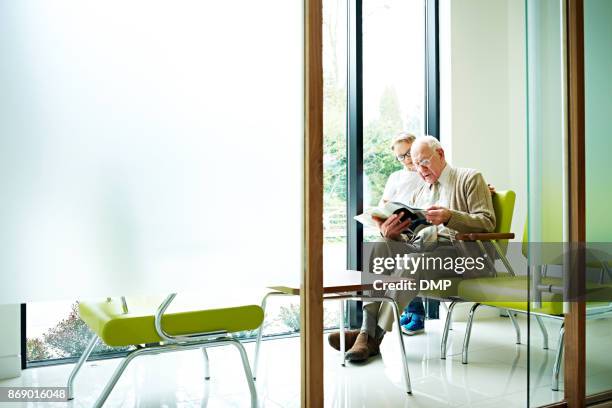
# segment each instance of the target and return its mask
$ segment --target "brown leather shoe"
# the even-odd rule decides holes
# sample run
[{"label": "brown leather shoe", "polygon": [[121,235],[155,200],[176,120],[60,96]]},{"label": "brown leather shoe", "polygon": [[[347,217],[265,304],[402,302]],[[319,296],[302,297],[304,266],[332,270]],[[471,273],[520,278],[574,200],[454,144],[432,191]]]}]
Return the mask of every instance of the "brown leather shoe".
[{"label": "brown leather shoe", "polygon": [[346,356],[347,361],[365,361],[370,357],[379,354],[379,347],[380,341],[369,337],[367,333],[361,332],[363,333],[359,333],[355,342],[351,349],[347,351]]},{"label": "brown leather shoe", "polygon": [[[361,330],[345,330],[345,350],[349,350],[354,344]],[[328,335],[328,340],[329,344],[336,350],[340,351],[340,332],[334,332]]]}]

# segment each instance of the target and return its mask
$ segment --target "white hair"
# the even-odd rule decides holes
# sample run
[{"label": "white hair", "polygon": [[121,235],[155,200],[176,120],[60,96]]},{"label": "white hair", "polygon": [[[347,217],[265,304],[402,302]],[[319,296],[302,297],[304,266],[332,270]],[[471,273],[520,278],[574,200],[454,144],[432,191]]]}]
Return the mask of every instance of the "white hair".
[{"label": "white hair", "polygon": [[417,145],[422,144],[427,145],[432,151],[436,151],[437,149],[441,149],[443,148],[439,140],[434,137],[430,135],[425,135],[417,138],[413,144],[413,148]]}]

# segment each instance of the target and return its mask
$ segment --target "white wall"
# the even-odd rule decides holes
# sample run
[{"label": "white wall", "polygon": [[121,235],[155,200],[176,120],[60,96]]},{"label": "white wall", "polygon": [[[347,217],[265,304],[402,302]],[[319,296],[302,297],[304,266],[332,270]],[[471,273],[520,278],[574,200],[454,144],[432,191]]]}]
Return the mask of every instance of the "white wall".
[{"label": "white wall", "polygon": [[16,377],[20,375],[21,368],[20,345],[20,309],[19,305],[0,305],[0,326],[2,330],[0,338],[0,379]]},{"label": "white wall", "polygon": [[448,152],[449,160],[454,166],[476,168],[482,171],[487,181],[501,190],[512,189],[518,194],[512,229],[516,234],[516,240],[521,241],[527,206],[527,169],[525,41],[525,27],[524,2],[515,0],[442,0],[440,4],[441,120],[441,139]]},{"label": "white wall", "polygon": [[[441,140],[446,150],[449,161],[453,166],[476,168],[482,172],[487,181],[500,190],[515,190],[517,197],[512,228],[516,235],[516,241],[521,241],[527,212],[527,164],[525,30],[524,2],[519,0],[440,0],[440,54]],[[513,263],[519,260],[518,273],[525,273],[526,265],[518,247],[511,247]],[[453,316],[455,320],[464,320],[470,304],[459,304]],[[477,314],[477,319],[499,316],[499,311],[491,308],[483,308]]]}]

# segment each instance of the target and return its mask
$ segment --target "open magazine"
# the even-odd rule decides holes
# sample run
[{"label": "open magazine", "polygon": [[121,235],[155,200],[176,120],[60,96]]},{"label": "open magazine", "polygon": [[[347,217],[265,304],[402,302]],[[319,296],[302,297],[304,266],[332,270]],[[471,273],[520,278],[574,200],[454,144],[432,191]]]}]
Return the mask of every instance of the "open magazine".
[{"label": "open magazine", "polygon": [[388,202],[381,206],[368,208],[361,214],[354,217],[354,219],[367,226],[370,226],[376,228],[378,224],[371,218],[375,216],[382,219],[386,219],[393,214],[398,214],[403,213],[401,220],[402,222],[409,218],[412,222],[408,228],[413,231],[419,226],[423,224],[427,224],[425,217],[426,210],[424,209],[412,207],[402,203],[396,202]]}]

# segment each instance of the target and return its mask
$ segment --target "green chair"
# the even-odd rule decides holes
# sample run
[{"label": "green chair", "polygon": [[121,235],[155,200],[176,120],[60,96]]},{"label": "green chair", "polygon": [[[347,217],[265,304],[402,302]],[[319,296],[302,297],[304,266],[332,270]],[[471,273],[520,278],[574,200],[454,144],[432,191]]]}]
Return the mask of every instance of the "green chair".
[{"label": "green chair", "polygon": [[102,407],[129,363],[138,356],[195,349],[203,349],[205,380],[210,378],[206,348],[211,347],[231,345],[237,348],[240,354],[251,397],[251,408],[257,407],[257,395],[246,351],[240,342],[230,335],[235,332],[258,329],[263,320],[263,311],[258,305],[251,305],[218,309],[165,313],[177,294],[171,294],[162,302],[150,298],[130,299],[129,308],[126,298],[79,302],[79,314],[81,318],[94,333],[94,335],[72,371],[67,382],[68,399],[74,399],[74,381],[76,376],[96,345],[101,340],[109,346],[136,346],[135,350],[129,352],[116,369],[93,407]]},{"label": "green chair", "polygon": [[[485,248],[483,242],[491,242],[496,254],[508,269],[508,273],[497,273],[497,276],[507,276],[514,273],[511,270],[510,264],[505,255],[508,240],[514,238],[514,234],[510,232],[514,209],[516,194],[510,190],[505,191],[498,191],[492,196],[492,200],[496,219],[496,227],[492,233],[479,233],[457,234],[455,238],[458,241],[465,241],[476,242],[483,252],[485,257],[489,257]],[[447,352],[447,342],[452,320],[453,311],[456,304],[467,300],[460,295],[459,290],[465,282],[480,279],[465,279],[459,278],[457,284],[454,284],[456,293],[453,293],[450,297],[451,302],[448,308],[440,349],[441,353],[441,359],[445,359]],[[510,315],[517,334],[517,338],[520,338],[520,330],[518,324],[512,315]]]},{"label": "green chair", "polygon": [[[517,344],[520,344],[520,333],[514,319],[514,313],[521,313],[534,315],[543,336],[543,349],[548,349],[548,335],[542,317],[564,320],[563,301],[563,294],[551,289],[563,287],[563,279],[546,276],[548,265],[562,263],[556,253],[545,248],[540,250],[538,256],[540,264],[532,268],[532,278],[537,277],[537,286],[550,289],[541,293],[540,301],[530,303],[528,296],[530,289],[539,291],[530,280],[530,276],[516,276],[509,263],[504,263],[511,275],[467,280],[460,283],[458,290],[458,296],[463,300],[476,301],[470,310],[465,332],[462,353],[462,363],[467,365],[469,344],[475,311],[482,305],[507,310],[517,329]],[[601,271],[599,282],[587,282],[587,293],[594,294],[599,298],[609,298],[612,291],[612,286],[603,284],[604,271],[610,275],[607,262],[592,261],[587,264],[592,267],[599,267]],[[564,325],[561,324],[558,340],[556,356],[552,376],[552,390],[557,391],[559,384],[559,376],[564,344]],[[599,318],[612,312],[612,304],[599,302],[587,302],[587,319]],[[523,238],[522,254],[528,259],[529,248],[526,222]]]}]

